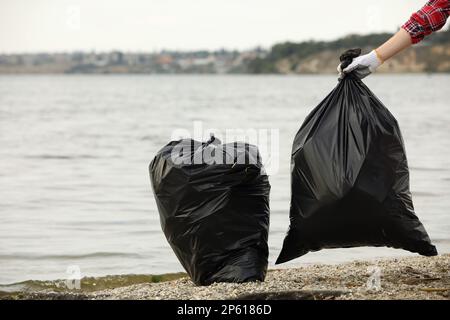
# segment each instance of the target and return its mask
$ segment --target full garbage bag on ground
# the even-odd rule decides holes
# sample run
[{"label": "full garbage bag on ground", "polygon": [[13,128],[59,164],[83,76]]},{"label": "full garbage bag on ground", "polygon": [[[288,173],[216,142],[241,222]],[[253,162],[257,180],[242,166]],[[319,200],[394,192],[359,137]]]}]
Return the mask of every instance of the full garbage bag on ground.
[{"label": "full garbage bag on ground", "polygon": [[[414,211],[409,185],[409,171],[402,137],[397,121],[379,99],[351,72],[343,78],[329,95],[308,115],[294,139],[291,157],[291,189],[290,226],[284,241],[283,246],[276,263],[282,263],[304,255],[311,251],[316,251],[326,248],[341,248],[363,246],[384,246],[404,249],[427,256],[437,255],[436,249],[431,243],[427,233]],[[347,66],[360,52],[348,51],[340,58]]]},{"label": "full garbage bag on ground", "polygon": [[160,150],[152,161],[149,167],[151,182],[159,213],[162,230],[174,252],[194,283],[198,285],[208,285],[215,282],[234,282],[263,281],[267,272],[268,254],[269,202],[270,185],[262,163],[258,149],[252,145],[244,143],[221,144],[219,140],[213,137],[208,142],[204,143],[189,139],[185,139],[171,142]]}]

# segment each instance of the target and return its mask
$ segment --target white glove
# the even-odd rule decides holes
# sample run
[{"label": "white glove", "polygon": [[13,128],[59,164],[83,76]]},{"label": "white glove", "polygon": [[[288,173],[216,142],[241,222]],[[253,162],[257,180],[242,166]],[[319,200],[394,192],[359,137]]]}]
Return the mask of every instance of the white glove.
[{"label": "white glove", "polygon": [[352,72],[360,79],[362,79],[374,72],[383,62],[374,49],[371,52],[365,55],[360,56],[353,59],[352,63],[342,70],[341,65],[338,66],[338,71],[341,79],[346,74]]}]

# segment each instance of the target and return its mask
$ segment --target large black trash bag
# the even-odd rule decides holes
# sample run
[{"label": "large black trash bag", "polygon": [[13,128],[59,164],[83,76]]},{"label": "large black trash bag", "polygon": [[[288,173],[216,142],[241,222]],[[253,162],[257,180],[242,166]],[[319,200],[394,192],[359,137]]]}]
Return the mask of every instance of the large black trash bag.
[{"label": "large black trash bag", "polygon": [[[310,251],[316,251],[326,248],[341,248],[363,246],[385,246],[404,249],[427,256],[437,255],[436,249],[431,243],[426,231],[414,212],[409,186],[409,173],[403,140],[396,119],[369,89],[356,77],[350,73],[344,77],[331,93],[308,115],[294,139],[291,162],[291,191],[290,226],[281,251],[276,263],[282,263],[304,255]],[[345,66],[349,64],[353,58],[359,55],[360,50],[349,50],[341,58]]]},{"label": "large black trash bag", "polygon": [[264,281],[267,269],[268,256],[269,202],[270,185],[262,164],[258,150],[255,146],[243,143],[220,144],[219,140],[213,137],[206,144],[189,139],[171,142],[160,150],[149,166],[151,181],[160,216],[161,226],[168,241],[179,260],[196,285],[208,285],[215,282],[235,282]]}]

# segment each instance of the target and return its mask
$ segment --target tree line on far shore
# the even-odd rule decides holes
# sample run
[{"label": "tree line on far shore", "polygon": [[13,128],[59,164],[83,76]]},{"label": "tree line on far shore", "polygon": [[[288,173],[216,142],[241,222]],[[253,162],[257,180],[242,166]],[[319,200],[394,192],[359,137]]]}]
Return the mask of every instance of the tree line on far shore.
[{"label": "tree line on far shore", "polygon": [[[268,53],[265,57],[252,59],[247,62],[246,69],[248,73],[258,74],[271,73],[279,73],[277,63],[283,59],[287,59],[300,61],[306,58],[325,51],[344,51],[351,48],[364,48],[368,50],[371,48],[375,48],[391,37],[393,33],[377,33],[366,35],[350,35],[331,41],[315,41],[313,40],[301,42],[286,42],[273,45]],[[419,46],[450,45],[450,28],[449,30],[436,33],[426,38]]]}]

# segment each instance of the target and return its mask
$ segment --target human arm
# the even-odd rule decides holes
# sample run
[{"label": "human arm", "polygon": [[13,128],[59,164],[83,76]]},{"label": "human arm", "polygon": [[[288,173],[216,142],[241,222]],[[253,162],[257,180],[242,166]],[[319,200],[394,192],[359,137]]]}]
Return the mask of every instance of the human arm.
[{"label": "human arm", "polygon": [[415,13],[410,18],[395,35],[376,49],[365,55],[355,58],[351,64],[343,70],[338,65],[338,71],[342,78],[344,73],[349,73],[353,71],[358,77],[362,79],[375,71],[384,62],[410,46],[421,41],[426,36],[433,32],[441,29],[444,25],[450,14],[450,0],[432,0],[427,2],[425,6]]}]

